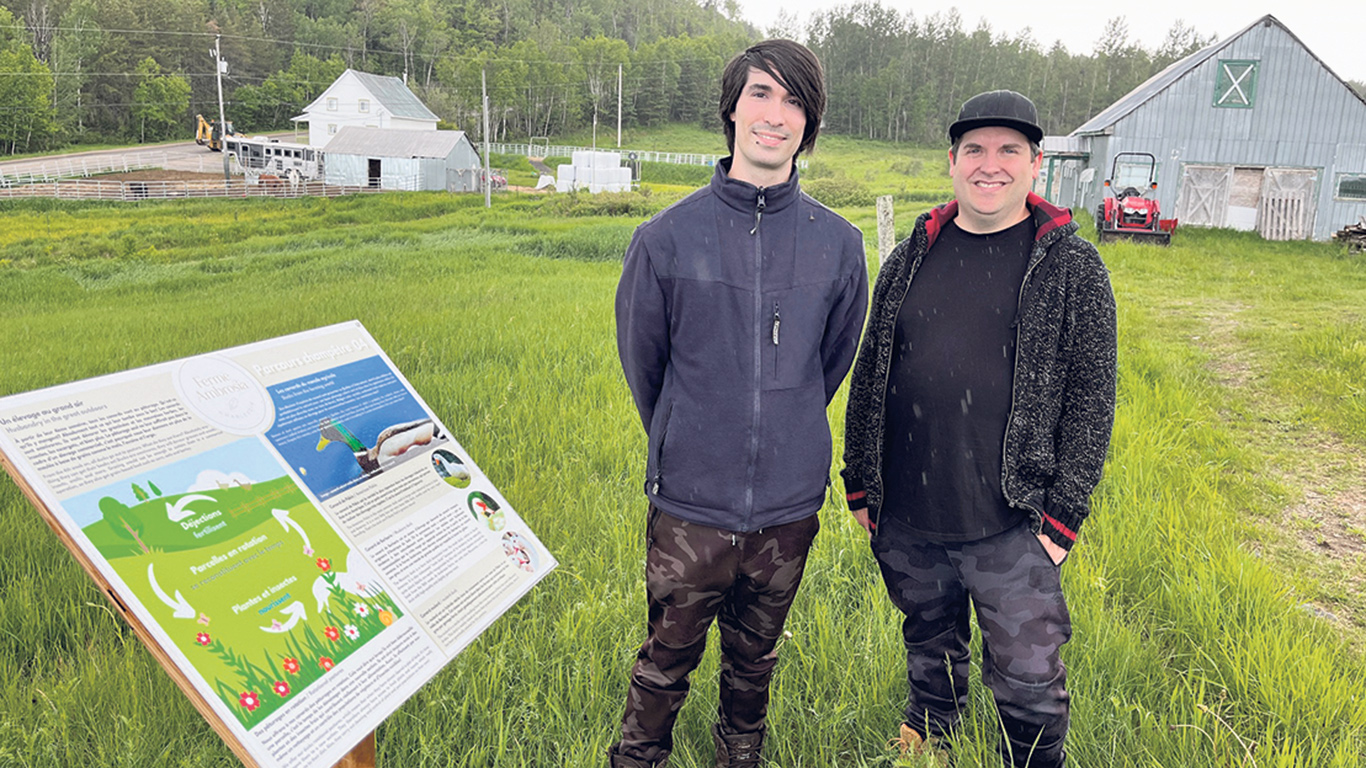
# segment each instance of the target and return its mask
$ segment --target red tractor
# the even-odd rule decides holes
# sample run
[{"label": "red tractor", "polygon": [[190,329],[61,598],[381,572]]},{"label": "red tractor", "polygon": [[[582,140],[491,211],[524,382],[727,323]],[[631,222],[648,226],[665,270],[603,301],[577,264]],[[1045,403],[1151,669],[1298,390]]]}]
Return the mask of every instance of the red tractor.
[{"label": "red tractor", "polygon": [[1100,243],[1122,239],[1150,242],[1169,246],[1174,220],[1161,220],[1159,204],[1155,196],[1157,163],[1154,155],[1142,152],[1120,152],[1115,156],[1111,176],[1104,183],[1105,197],[1096,212],[1096,223]]}]

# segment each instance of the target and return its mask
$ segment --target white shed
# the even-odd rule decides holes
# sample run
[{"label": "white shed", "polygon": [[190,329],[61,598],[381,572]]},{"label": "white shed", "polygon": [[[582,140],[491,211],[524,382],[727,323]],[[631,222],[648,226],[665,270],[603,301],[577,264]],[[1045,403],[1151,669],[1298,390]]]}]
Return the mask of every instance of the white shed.
[{"label": "white shed", "polygon": [[340,130],[325,149],[325,176],[328,184],[352,186],[371,186],[396,190],[445,190],[455,192],[477,190],[482,162],[473,144],[463,131],[419,131],[350,126]]},{"label": "white shed", "polygon": [[399,78],[371,74],[348,69],[313,102],[306,107],[303,114],[291,119],[296,122],[308,123],[308,144],[317,147],[326,147],[331,139],[344,128],[350,126],[422,131],[437,130],[438,119]]}]

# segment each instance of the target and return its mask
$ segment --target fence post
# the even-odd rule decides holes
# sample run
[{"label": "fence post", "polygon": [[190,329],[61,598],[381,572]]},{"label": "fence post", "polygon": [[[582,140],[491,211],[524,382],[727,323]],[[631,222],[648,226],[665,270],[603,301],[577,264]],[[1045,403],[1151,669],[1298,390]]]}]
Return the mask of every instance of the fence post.
[{"label": "fence post", "polygon": [[878,258],[877,263],[878,270],[888,256],[895,244],[895,238],[893,200],[891,195],[877,197]]}]

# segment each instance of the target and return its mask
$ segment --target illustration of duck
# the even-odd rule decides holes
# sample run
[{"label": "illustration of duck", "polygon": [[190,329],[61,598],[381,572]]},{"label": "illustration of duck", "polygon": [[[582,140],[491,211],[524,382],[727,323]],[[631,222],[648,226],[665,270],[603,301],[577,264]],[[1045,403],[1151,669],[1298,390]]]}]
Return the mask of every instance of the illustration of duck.
[{"label": "illustration of duck", "polygon": [[428,444],[441,435],[439,429],[433,420],[425,419],[393,425],[381,431],[376,440],[375,446],[368,448],[338,420],[325,417],[320,421],[320,439],[316,450],[321,451],[331,442],[345,443],[351,450],[363,472],[371,474],[381,471],[382,465],[391,461],[414,447]]}]

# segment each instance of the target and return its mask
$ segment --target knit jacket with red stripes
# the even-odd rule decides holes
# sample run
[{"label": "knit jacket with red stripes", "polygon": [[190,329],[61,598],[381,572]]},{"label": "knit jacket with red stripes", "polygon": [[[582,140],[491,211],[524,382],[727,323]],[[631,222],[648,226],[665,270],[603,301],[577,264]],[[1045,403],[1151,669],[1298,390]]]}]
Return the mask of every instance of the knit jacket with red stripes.
[{"label": "knit jacket with red stripes", "polygon": [[[1002,486],[1007,503],[1030,513],[1035,531],[1043,533],[1066,550],[1071,548],[1089,511],[1089,496],[1101,477],[1113,422],[1116,382],[1116,310],[1107,270],[1094,246],[1076,234],[1078,227],[1068,210],[1056,207],[1031,192],[1026,202],[1036,226],[1036,239],[1020,290],[1015,326],[1017,337],[1011,408],[1004,431]],[[845,428],[844,482],[850,510],[865,508],[876,526],[882,506],[882,456],[885,422],[885,400],[897,317],[911,280],[942,228],[958,214],[956,200],[919,216],[913,234],[893,249],[877,277],[867,329],[852,373]]]}]

